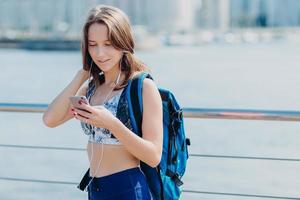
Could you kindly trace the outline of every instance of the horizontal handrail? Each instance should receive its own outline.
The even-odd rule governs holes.
[[[183,113],[184,117],[189,118],[205,118],[228,119],[251,120],[266,120],[289,121],[300,121],[300,111],[276,110],[269,110],[247,109],[234,109],[214,108],[208,109],[210,108],[183,108]],[[21,103],[0,103],[0,111],[13,112],[35,112],[40,113],[44,112],[47,108],[49,104],[43,104]]]
[[[197,108],[184,108],[183,111],[184,116],[190,118],[207,118],[228,119],[253,120],[266,120],[287,121],[300,121],[300,111],[278,110],[269,110],[247,109],[235,109],[213,108],[209,109]]]
[[[260,160],[264,160],[283,161],[293,161],[300,162],[300,159],[294,158],[283,158],[265,157],[245,156],[241,156],[225,155],[197,154],[189,154],[190,157],[200,157],[205,158],[203,157],[211,158],[215,158],[234,159],[245,159]],[[17,148],[32,149],[51,150],[56,150],[75,151],[86,151],[86,149],[84,148],[63,147],[58,147],[44,146],[20,145],[4,144],[0,144],[0,147],[9,148]]]
[[[223,195],[230,196],[250,197],[259,198],[280,199],[299,200],[300,198],[298,197],[279,196],[267,195],[250,194],[236,193],[219,192],[207,191],[189,190],[183,189],[182,192],[187,193],[201,194],[220,195],[225,196]],[[77,182],[63,181],[44,180],[38,179],[29,179],[23,178],[5,177],[0,177],[0,180],[8,181],[25,182],[38,183],[51,184],[55,184],[74,185],[78,185],[78,183]]]
[[[22,145],[6,144],[0,144],[0,147],[9,148],[18,148],[29,149],[33,149],[50,150],[57,150],[74,151],[86,151],[86,149],[84,148],[65,147],[58,147],[44,146],[40,146],[26,145]]]
[[[236,193],[218,192],[206,191],[188,190],[183,190],[183,192],[187,193],[204,194],[216,195],[227,196],[234,196],[247,197],[260,198],[277,199],[283,199],[296,200],[300,200],[300,198],[298,197],[279,196],[267,195],[249,194]]]
[[[0,111],[13,112],[34,112],[41,113],[45,111],[47,109],[48,105],[48,104],[30,103],[0,103]]]
[[[294,158],[287,158],[269,157],[265,157],[249,156],[245,156],[227,155],[221,155],[203,154],[189,154],[190,157],[197,157],[206,158],[204,157],[211,158],[216,158],[233,159],[244,159],[257,160],[261,160],[278,161],[293,161],[300,162],[300,159]]]

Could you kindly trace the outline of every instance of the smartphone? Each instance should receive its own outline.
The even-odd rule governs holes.
[[[73,96],[69,97],[70,100],[72,105],[76,108],[80,109],[81,106],[79,102],[82,101],[80,102],[85,102],[86,104],[90,104],[89,103],[86,97],[84,96]]]

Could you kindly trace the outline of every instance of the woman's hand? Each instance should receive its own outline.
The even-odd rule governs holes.
[[[85,95],[88,87],[87,84],[84,84],[88,78],[89,74],[89,72],[82,69],[81,69],[76,72],[76,74],[72,80],[64,89],[49,105],[46,111],[44,112],[43,117],[43,121],[46,126],[51,127],[55,127],[61,124],[62,124],[72,118],[72,114],[69,113],[71,106],[70,102],[69,97],[74,96],[77,94],[78,96]]]
[[[105,128],[109,130],[113,127],[114,123],[114,122],[117,118],[108,110],[103,106],[97,106],[97,108],[95,108],[82,102],[81,105],[80,109],[73,108],[73,111],[72,109],[75,118],[85,123],[87,123],[100,128]]]

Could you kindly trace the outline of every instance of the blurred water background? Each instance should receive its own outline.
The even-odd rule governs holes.
[[[300,44],[288,42],[278,42],[265,44],[241,44],[237,45],[219,44],[212,44],[199,47],[162,47],[155,51],[149,51],[137,52],[137,56],[149,66],[158,85],[172,90],[183,107],[218,108],[237,108],[291,110],[300,110],[299,77],[300,70],[299,61]],[[230,155],[300,158],[300,124],[296,122],[229,120],[204,119],[185,119],[187,136],[191,138],[190,153]],[[194,190],[254,194],[300,197],[299,187],[300,183],[300,163],[296,162],[202,158],[192,157],[189,161],[183,188]],[[1,65],[0,82],[0,102],[31,103],[49,103],[70,81],[81,65],[81,55],[79,51],[61,51],[57,52],[31,51],[11,49],[1,49],[0,54]],[[0,148],[0,154],[1,162],[0,166],[1,176],[11,177],[78,182],[89,164],[85,152],[67,151]],[[8,144],[75,147],[85,148],[87,139],[81,130],[78,121],[72,120],[61,126],[53,129],[47,128],[42,123],[42,114],[0,112],[1,144]],[[86,193],[81,192],[73,185],[61,185],[6,181],[0,180],[0,199],[10,200],[27,199],[86,199]],[[249,199],[240,197],[183,193],[182,199]]]

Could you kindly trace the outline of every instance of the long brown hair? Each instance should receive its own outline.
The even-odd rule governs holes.
[[[137,59],[134,55],[134,43],[132,30],[130,24],[128,17],[124,12],[119,9],[115,7],[103,5],[98,5],[90,10],[87,18],[85,23],[83,27],[83,34],[81,46],[83,61],[83,69],[89,71],[92,66],[91,73],[95,84],[99,85],[104,82],[104,78],[99,78],[99,74],[102,70],[98,67],[93,67],[94,63],[88,51],[88,31],[90,26],[95,23],[98,23],[106,25],[108,29],[108,40],[112,43],[113,47],[124,52],[123,56],[121,59],[121,69],[125,74],[125,79],[121,86],[125,86],[132,73],[139,71],[143,71],[147,69],[146,65]]]

